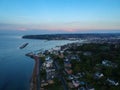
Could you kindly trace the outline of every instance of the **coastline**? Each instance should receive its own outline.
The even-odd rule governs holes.
[[[34,67],[32,72],[32,76],[30,84],[30,90],[38,90],[38,87],[40,90],[40,81],[38,84],[37,80],[40,79],[36,77],[40,76],[40,68],[42,64],[41,60],[40,60],[39,56],[33,53],[28,53],[25,55],[33,59],[34,59],[35,62]],[[69,43],[59,46],[56,46],[53,48],[50,49],[55,49],[57,47],[59,48],[60,47],[60,48],[66,45],[71,44],[79,43],[83,44],[84,43],[89,43],[85,40],[80,40],[82,41],[77,41]],[[41,62],[41,65],[39,65],[39,62]],[[37,52],[39,53],[42,51]],[[48,50],[50,50],[49,48]]]
[[[57,56],[63,58],[64,62],[65,65],[65,62],[72,62],[70,61],[69,60],[70,55],[69,57],[69,55],[67,56],[64,55],[64,57],[62,56],[64,52],[71,54],[72,55],[73,51],[75,55],[76,54],[75,56],[73,55],[73,57],[72,57],[74,61],[74,58],[76,57],[77,60],[78,58],[78,61],[76,61],[75,61],[77,64],[76,63],[77,67],[79,67],[77,66],[81,63],[81,61],[80,56],[77,56],[77,58],[76,55],[80,54],[78,55],[84,55],[82,56],[87,57],[91,56],[92,58],[92,52],[95,50],[91,51],[81,51],[83,49],[79,48],[76,47],[82,47],[82,45],[85,49],[86,50],[86,48],[83,46],[85,45],[87,46],[88,44],[88,47],[87,48],[92,48],[91,45],[96,46],[94,47],[99,47],[101,51],[104,49],[101,49],[101,44],[102,46],[102,48],[109,47],[111,45],[116,45],[113,43],[108,43],[110,42],[102,43],[97,42],[95,43],[91,42],[87,42],[83,40],[82,42],[74,42],[59,46],[57,46],[54,48],[49,49],[45,51],[41,52],[42,54],[41,55],[42,55],[46,58],[46,60],[45,58],[46,62],[50,60],[51,60],[50,57],[53,58],[53,63],[55,66],[56,67],[55,70],[56,71],[60,74],[60,81],[61,81],[64,88],[64,90],[68,90],[67,81],[68,80],[64,77],[62,72],[59,71],[61,71],[60,67],[62,66],[58,63],[57,64],[58,60],[54,57],[54,58],[50,56],[52,54]],[[31,81],[31,88],[30,90],[39,90],[37,89],[41,88],[41,80],[38,84],[37,80],[40,80],[36,77],[39,76],[40,76],[40,74],[36,74],[37,72],[36,73],[37,69],[39,73],[40,72],[40,68],[39,70],[40,66],[36,64],[40,63],[39,62],[37,62],[42,60],[38,59],[40,60],[36,61],[35,62],[35,65],[33,71],[34,69],[33,73],[33,77],[32,75],[33,81]],[[67,73],[68,76],[72,74],[72,70],[71,65],[65,66],[64,64],[64,68]],[[83,74],[86,75],[88,75],[85,73],[90,73],[91,75],[92,76],[95,74],[92,72],[84,71]],[[37,60],[35,58],[36,56],[37,57],[41,56],[39,55],[41,54],[38,54],[39,53],[41,53],[39,52],[36,54],[35,55],[35,57],[34,57],[34,54],[33,56],[29,56],[34,58],[35,59],[33,60]],[[85,81],[83,81],[87,83],[88,81],[89,80],[91,81],[91,79],[90,79],[86,80],[85,76],[84,79],[85,77]],[[80,51],[77,51],[75,54],[74,50],[78,50],[79,49]],[[67,72],[68,66],[71,71],[69,72],[68,70]],[[42,86],[43,89],[46,88],[42,83],[43,87]],[[117,66],[118,65],[113,63],[113,65],[117,65],[115,66],[116,68]],[[36,81],[35,82],[33,86],[32,82],[34,82],[34,80]],[[87,67],[84,67],[84,65],[80,68],[84,68],[83,67],[85,68]],[[74,73],[76,70],[74,69],[73,69]],[[95,83],[93,84],[97,86],[97,84]],[[74,86],[75,89],[78,86]],[[85,88],[88,88],[86,85]],[[106,50],[108,49],[110,48],[106,48]],[[78,62],[80,63],[78,65]],[[94,63],[90,64],[93,65],[93,64]],[[95,63],[96,65],[98,64],[96,63]],[[80,74],[78,72],[76,73]],[[79,79],[81,77],[80,75]],[[103,46],[106,45],[108,46]],[[49,60],[48,58],[49,55]],[[78,68],[76,69],[79,70]],[[73,79],[72,82],[74,81]],[[94,54],[96,54],[95,52]],[[73,62],[72,64],[74,64]],[[90,67],[89,69],[91,69]],[[76,75],[75,77],[77,77]],[[90,77],[92,78],[94,77]],[[35,78],[37,79],[33,79]],[[110,80],[109,78],[108,80]],[[91,83],[90,85],[92,85]],[[117,46],[117,43],[116,44]],[[68,52],[67,51],[68,49]],[[70,50],[72,51],[69,51]],[[84,54],[81,54],[82,53]],[[67,60],[64,60],[65,59]],[[89,64],[88,65],[89,67]],[[90,47],[89,46],[90,45]]]

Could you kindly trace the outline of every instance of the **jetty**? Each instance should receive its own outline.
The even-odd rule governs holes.
[[[21,49],[25,48],[29,43],[25,43],[19,47]]]

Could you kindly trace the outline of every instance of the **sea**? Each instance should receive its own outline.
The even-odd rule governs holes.
[[[34,66],[34,60],[30,58],[25,56],[26,53],[33,52],[41,49],[43,50],[47,50],[56,46],[58,46],[63,45],[68,43],[72,43],[74,41],[62,40],[49,40],[51,41],[44,40],[26,39],[22,39],[22,37],[24,34],[21,35],[13,33],[14,34],[7,34],[4,33],[0,34],[0,90],[29,90],[30,85],[30,81],[31,79]],[[28,46],[23,49],[19,49],[20,46],[25,43],[29,43]]]

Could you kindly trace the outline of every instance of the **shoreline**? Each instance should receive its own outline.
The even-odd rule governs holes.
[[[74,47],[75,45],[77,47],[82,45],[85,44],[92,44],[95,42],[90,42],[89,40],[89,42],[85,40],[80,41],[82,42],[78,41],[79,42],[73,42],[62,45],[58,46],[55,47],[47,50],[49,52],[54,52],[54,50],[60,51],[64,51],[62,52],[66,51],[66,48],[70,48]],[[37,79],[34,84],[33,86],[33,83],[35,79],[33,78],[37,78],[38,80],[37,75],[41,76],[39,75],[41,74],[36,74],[36,75],[34,74],[38,72],[35,72],[38,70],[39,73],[40,71],[39,67],[40,68],[39,64],[38,66],[37,63],[40,63],[38,61],[41,61],[39,60],[37,61],[36,61],[35,62],[35,65],[33,71],[31,85],[30,90],[38,90],[36,84],[37,86]],[[36,59],[34,56],[34,53],[32,57],[31,55],[30,57],[34,59],[35,61],[36,60]],[[36,54],[35,55],[38,55],[38,57],[40,52],[41,54],[41,51]],[[96,44],[100,44],[101,43],[99,42],[98,40]],[[115,43],[111,43],[107,42],[106,43],[110,44],[114,44]],[[40,55],[46,55],[47,54],[43,54],[43,53]],[[105,44],[104,43],[104,42],[102,43],[101,44]],[[66,87],[66,86],[64,83],[65,87]],[[41,87],[39,86],[38,86],[39,88]],[[45,52],[44,50],[43,52]],[[88,54],[89,54],[89,53],[88,52]],[[30,55],[30,54],[29,53],[29,55]],[[86,55],[87,55],[87,54],[86,53]],[[27,56],[27,55],[26,54],[26,56]],[[46,57],[47,56],[45,56],[45,57]],[[59,70],[58,69],[58,71],[59,71]],[[39,76],[39,78],[40,78],[40,77]],[[40,86],[40,83],[39,84]],[[72,46],[72,47],[71,47],[71,46]]]
[[[39,57],[32,52],[30,53],[28,53],[25,55],[31,58],[35,61],[34,67],[32,73],[32,77],[30,81],[30,90],[38,90],[38,86],[39,88],[39,89],[41,88],[37,85],[39,84],[39,85],[41,84],[36,82],[38,81],[35,79],[38,79],[37,76],[40,76],[40,68],[41,66],[39,64],[40,60]],[[69,44],[82,43],[80,44],[86,43],[86,40],[81,40],[81,42],[79,41],[80,42],[76,41],[78,42],[73,42],[62,45],[58,46],[56,46],[53,48],[60,47],[61,48],[62,47]],[[47,49],[49,50],[53,49],[52,47],[51,49]],[[37,52],[39,53],[42,51]],[[42,65],[42,64],[41,63],[41,65]]]

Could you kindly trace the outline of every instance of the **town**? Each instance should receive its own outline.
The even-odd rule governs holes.
[[[117,43],[111,43],[109,40],[109,43],[104,43],[106,42],[100,43],[100,41],[93,42],[85,43],[79,43],[79,42],[67,44],[67,45],[60,46],[56,46],[56,47],[49,50],[41,51],[35,53],[31,52],[27,54],[26,55],[36,60],[35,69],[34,69],[32,78],[31,83],[31,90],[108,90],[120,90],[119,81],[120,83],[120,53],[120,45],[117,41]]]

